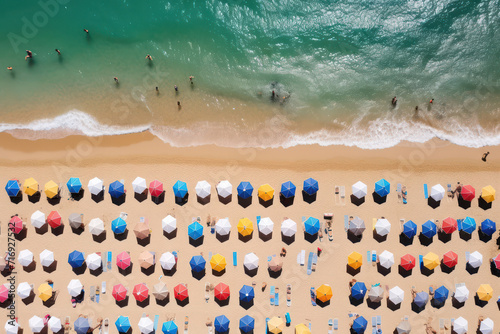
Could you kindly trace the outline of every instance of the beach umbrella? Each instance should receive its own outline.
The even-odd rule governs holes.
[[[254,298],[255,296],[255,292],[253,286],[243,285],[239,292],[239,298],[241,302],[245,302],[247,303],[251,302]]]
[[[45,193],[47,198],[51,199],[55,197],[59,194],[59,186],[54,181],[50,180],[50,181],[46,183],[44,187],[44,191]]]
[[[97,236],[104,232],[104,224],[102,220],[98,218],[93,218],[89,223],[89,230],[91,234]]]
[[[434,293],[434,300],[441,304],[445,302],[448,297],[449,293],[449,291],[446,287],[442,286],[441,286],[435,290]]]
[[[178,327],[175,323],[174,321],[166,321],[168,322],[164,322],[162,326],[162,332],[165,334],[177,334],[178,332]]]
[[[366,228],[365,224],[363,220],[357,216],[349,222],[348,229],[353,235],[357,236],[361,236],[364,231]]]
[[[211,184],[204,180],[202,181],[197,182],[195,189],[197,196],[203,199],[207,197],[211,194]]]
[[[221,236],[224,236],[229,235],[231,229],[231,225],[228,218],[220,218],[215,225],[216,233]]]
[[[263,217],[258,224],[258,231],[264,235],[270,235],[273,231],[274,226],[274,222],[268,217]]]
[[[131,264],[131,258],[129,253],[124,251],[120,253],[119,253],[116,258],[116,264],[120,269],[124,270],[128,268]]]
[[[32,316],[29,320],[29,326],[33,333],[38,333],[42,331],[42,328],[43,330],[45,326],[44,321],[43,319],[35,315],[36,316]]]
[[[230,296],[230,291],[229,286],[223,283],[220,283],[216,285],[214,289],[214,298],[218,299],[219,301],[223,301],[228,299]]]
[[[416,264],[416,258],[409,254],[407,254],[402,257],[401,258],[401,267],[408,271],[414,268]]]
[[[145,179],[141,177],[136,177],[132,183],[133,191],[138,194],[142,194],[147,188],[147,184]]]
[[[232,186],[230,182],[226,180],[219,182],[216,187],[218,194],[220,197],[225,198],[230,197],[228,196],[232,195]]]
[[[167,215],[162,221],[162,229],[168,234],[169,234],[175,231],[177,227],[176,226],[176,218],[170,215]]]
[[[481,284],[476,293],[480,301],[488,301],[492,298],[493,294],[493,290],[491,286],[488,284]]]
[[[467,333],[468,329],[468,321],[462,317],[458,317],[453,323],[453,330],[455,334],[463,334]]]
[[[436,201],[437,202],[441,201],[444,198],[445,190],[440,184],[437,184],[433,186],[432,185],[430,197]]]
[[[404,291],[400,288],[397,286],[389,290],[389,300],[395,305],[397,305],[401,303],[404,299]]]
[[[290,198],[295,196],[296,188],[296,186],[290,181],[286,181],[288,182],[282,183],[281,188],[281,195],[285,198]]]
[[[423,264],[427,269],[432,270],[441,264],[440,263],[439,257],[437,254],[430,252],[423,257]]]
[[[362,264],[362,256],[360,253],[356,252],[352,252],[348,257],[348,265],[351,267],[356,270],[360,268]]]
[[[30,265],[33,261],[33,254],[31,251],[27,250],[23,250],[19,253],[18,258],[18,262],[24,267],[26,267]]]
[[[214,255],[213,255],[211,259],[210,260],[210,264],[213,270],[218,271],[216,272],[221,272],[225,269],[226,265],[226,261],[225,257],[218,253]]]
[[[487,319],[482,320],[480,324],[479,331],[483,334],[489,334],[493,333],[494,322],[489,318],[485,318]]]
[[[318,219],[311,217],[309,217],[304,223],[305,232],[310,235],[314,235],[318,233],[320,228],[320,223]]]
[[[154,323],[150,318],[146,316],[147,317],[141,317],[141,319],[139,321],[138,326],[141,333],[146,334],[152,333],[154,330]]]
[[[411,326],[408,320],[405,320],[400,322],[396,329],[397,333],[398,334],[409,334],[411,331]]]
[[[382,219],[378,219],[375,225],[375,229],[376,233],[380,236],[384,236],[388,234],[390,232],[391,226],[390,222],[387,219],[383,218]]]
[[[320,301],[324,303],[328,302],[332,297],[333,296],[333,292],[331,287],[327,284],[323,284],[317,289],[316,290],[316,298]]]
[[[281,234],[282,232],[283,236],[290,237],[294,236],[297,231],[297,225],[293,220],[289,219],[286,219],[282,222],[281,227]]]
[[[114,297],[117,302],[125,300],[127,297],[127,290],[122,284],[118,284],[113,286],[112,295]]]
[[[120,217],[118,217],[112,221],[112,227],[111,225],[112,231],[116,234],[120,234],[124,233],[127,228],[127,224],[126,224],[125,220]]]
[[[155,265],[155,258],[153,253],[149,251],[144,251],[140,253],[138,260],[139,264],[141,267],[142,268],[147,269]]]
[[[9,230],[15,234],[19,234],[24,228],[24,225],[22,219],[17,216],[13,216],[10,220],[8,226],[9,226]]]
[[[452,251],[448,251],[450,252],[445,253],[443,257],[443,264],[450,268],[452,268],[456,266],[458,262],[458,255]]]
[[[395,262],[393,253],[390,252],[386,250],[385,250],[378,256],[380,266],[381,266],[389,270],[394,263]]]
[[[239,324],[239,329],[244,333],[249,333],[253,331],[255,324],[255,319],[247,315],[246,315],[240,319]]]
[[[435,236],[437,232],[437,228],[435,223],[430,220],[427,220],[422,226],[422,234],[429,239]]]
[[[153,286],[153,293],[154,297],[158,300],[163,300],[167,298],[169,294],[166,284],[162,282],[159,282]]]
[[[464,185],[461,190],[460,195],[464,201],[469,201],[469,202],[473,200],[475,196],[475,189],[470,185]]]
[[[457,287],[453,296],[459,303],[464,303],[469,297],[469,291],[465,285]]]
[[[96,177],[92,179],[91,179],[88,184],[88,188],[91,194],[97,196],[104,189],[103,182],[102,180]]]
[[[272,199],[273,199],[274,195],[274,188],[273,188],[268,184],[263,184],[265,185],[261,185],[258,189],[258,197],[264,201],[268,201]]]
[[[457,221],[454,219],[450,217],[448,217],[444,219],[442,225],[442,229],[445,233],[450,234],[451,234],[458,229]]]
[[[79,317],[74,323],[74,329],[77,333],[78,334],[86,334],[88,331],[90,327],[90,323],[88,319],[87,318]]]
[[[500,269],[500,254],[498,254],[493,260],[493,262],[495,266],[496,269]]]
[[[101,256],[96,253],[92,253],[87,256],[86,261],[87,267],[91,270],[96,270],[101,268],[102,266],[102,261]]]
[[[109,189],[108,191],[111,197],[114,198],[119,198],[123,195],[125,194],[124,184],[122,182],[118,181],[114,181],[109,185]]]
[[[380,302],[383,298],[384,293],[384,289],[379,285],[375,285],[377,286],[372,286],[369,292],[368,293],[368,299],[372,302],[376,303]]]
[[[62,329],[62,324],[60,319],[54,316],[51,316],[47,323],[48,325],[48,326],[52,332],[57,333]]]
[[[150,230],[149,223],[145,222],[138,222],[134,228],[134,233],[136,236],[136,238],[142,240],[148,238],[150,235]]]
[[[177,261],[175,257],[171,252],[166,252],[162,254],[160,258],[160,263],[163,269],[168,270],[169,270],[173,269],[177,262]]]
[[[388,195],[390,192],[390,183],[384,179],[381,179],[375,183],[375,193],[377,193],[380,197],[384,197]]]
[[[5,301],[9,299],[9,289],[7,283],[0,285],[0,303],[4,303]]]
[[[251,235],[253,231],[253,224],[251,220],[247,218],[244,218],[240,219],[237,225],[238,232],[244,237]]]
[[[35,228],[39,228],[43,227],[46,223],[45,214],[42,212],[38,210],[31,215],[31,223]]]
[[[69,192],[73,194],[78,194],[80,191],[82,187],[82,184],[79,178],[75,177],[73,177],[68,180],[67,185]]]
[[[367,287],[366,287],[365,283],[361,282],[355,282],[351,289],[351,297],[357,300],[361,300],[364,298],[367,291]]]
[[[413,221],[409,220],[403,224],[403,232],[402,232],[406,237],[410,239],[414,237],[417,233],[417,226]]]
[[[38,291],[40,299],[45,302],[51,298],[53,293],[53,288],[47,283],[43,283],[38,287]]]
[[[178,284],[178,285],[174,287],[174,295],[176,299],[182,302],[183,301],[187,298],[188,298],[188,291],[187,287],[183,284]]]
[[[359,181],[352,185],[352,193],[356,198],[360,199],[366,196],[367,194],[367,185],[360,181]]]
[[[5,270],[5,269],[8,265],[8,263],[5,258],[4,256],[0,256],[0,272]]]
[[[362,316],[360,316],[353,320],[352,329],[355,333],[360,334],[365,332],[368,323],[367,320]]]
[[[135,285],[132,293],[134,297],[137,301],[142,302],[149,298],[149,288],[144,283],[140,283]]]
[[[32,196],[38,192],[39,188],[38,182],[33,178],[29,178],[25,180],[23,184],[23,190],[28,196]]]
[[[50,226],[50,227],[54,229],[59,227],[62,223],[62,219],[60,215],[57,211],[51,211],[47,217],[47,222]]]
[[[32,288],[28,282],[23,282],[19,284],[17,290],[17,295],[22,299],[28,298],[31,294],[32,292]]]
[[[259,260],[258,256],[254,253],[253,252],[245,255],[243,264],[246,269],[251,271],[257,269],[259,265]]]
[[[40,262],[43,267],[47,267],[51,265],[54,261],[54,254],[53,252],[46,249],[39,254],[40,260]]]
[[[15,197],[19,195],[20,189],[20,185],[18,180],[9,180],[6,185],[5,189],[9,197]]]
[[[74,229],[77,229],[81,227],[83,223],[82,218],[83,214],[73,213],[71,215],[70,213],[69,219],[68,217],[70,227]]]
[[[483,261],[483,257],[482,254],[477,251],[474,252],[469,255],[469,257],[468,264],[473,268],[477,268],[481,265]]]
[[[251,197],[254,189],[252,185],[248,182],[243,181],[245,182],[240,182],[240,183],[237,188],[237,192],[239,197],[242,199],[246,199]]]
[[[131,326],[130,322],[128,317],[123,316],[119,316],[115,323],[115,325],[119,333],[126,333],[130,330]]]
[[[67,286],[68,292],[72,297],[76,297],[80,295],[82,291],[83,287],[82,283],[77,279],[72,279]]]
[[[417,307],[422,308],[427,304],[429,297],[428,293],[421,291],[416,294],[414,299],[413,302]]]
[[[282,318],[275,316],[269,320],[267,324],[268,328],[268,332],[271,333],[275,334],[282,333],[283,330],[285,326],[285,324]]]
[[[205,268],[206,264],[206,260],[200,255],[197,255],[192,257],[189,263],[190,263],[191,269],[192,271],[197,273],[201,272],[206,269]]]
[[[216,332],[221,333],[227,332],[229,330],[229,326],[230,322],[228,318],[224,315],[220,315],[215,318],[214,323],[215,328]]]
[[[179,180],[173,185],[174,196],[178,198],[184,198],[187,194],[188,193],[187,184],[184,182]]]
[[[466,217],[462,222],[462,231],[469,234],[473,234],[472,233],[476,228],[476,224],[475,219],[470,217]]]
[[[268,263],[268,269],[273,272],[278,272],[282,269],[283,265],[283,262],[281,258],[277,257],[273,257]]]
[[[486,203],[490,203],[495,200],[496,190],[490,185],[487,186],[482,188],[481,197]]]
[[[304,324],[302,323],[295,326],[295,334],[311,334],[311,332],[307,326]]]
[[[316,179],[309,178],[305,180],[303,184],[303,191],[309,195],[314,195],[319,190],[319,186],[318,181],[314,180]]]
[[[16,320],[7,320],[4,327],[6,332],[6,334],[18,334],[19,328],[19,326]]]
[[[491,219],[485,219],[481,224],[481,232],[489,236],[492,236],[496,231],[496,223],[490,220]]]
[[[203,236],[203,227],[199,222],[195,221],[188,226],[188,232],[189,238],[194,239],[192,240],[197,240]]]

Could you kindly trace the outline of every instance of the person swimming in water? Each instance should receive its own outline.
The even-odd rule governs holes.
[[[89,31],[89,30],[84,28],[83,31],[87,33],[88,35]]]
[[[153,60],[152,56],[148,54],[146,57],[146,59],[152,61]]]
[[[157,96],[159,93],[159,88],[160,87],[156,86],[156,90]]]
[[[119,82],[118,78],[116,77],[114,77],[114,80],[117,85]]]
[[[194,83],[193,78],[194,80],[194,76],[190,76],[189,79],[192,86]]]
[[[61,54],[60,50],[56,48],[55,51],[59,54],[57,55],[61,55]]]
[[[176,85],[174,85],[174,88],[175,92],[178,92],[178,86]]]
[[[9,66],[8,68],[7,66],[7,70],[12,71],[13,69],[13,68]]]
[[[396,96],[394,96],[391,102],[392,106],[395,107],[396,107],[397,103],[397,99]]]
[[[434,99],[430,99],[429,103],[432,104],[433,104]]]
[[[32,52],[30,50],[26,50],[27,56],[25,56],[25,60],[29,59],[33,57]]]

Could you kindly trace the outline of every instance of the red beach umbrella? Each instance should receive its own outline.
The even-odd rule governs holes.
[[[60,226],[61,226],[62,220],[60,215],[57,211],[54,211],[50,212],[47,218],[47,223],[54,229]]]
[[[498,255],[493,259],[496,269],[500,269],[500,254]]]
[[[220,283],[215,287],[214,292],[214,297],[220,301],[223,301],[228,299],[230,295],[230,291],[229,286],[223,283]]]
[[[461,193],[461,195],[464,200],[468,201],[472,201],[475,197],[475,189],[470,185],[466,185],[462,188]]]
[[[450,251],[443,255],[443,264],[450,268],[452,268],[457,265],[458,261],[458,257],[457,254],[452,251]]]
[[[416,263],[415,257],[409,254],[407,254],[402,257],[401,258],[401,267],[408,271],[414,268],[415,266],[415,261]]]
[[[117,301],[122,301],[126,299],[127,295],[127,291],[125,287],[121,284],[118,284],[113,287],[112,295],[115,299]]]
[[[156,197],[160,196],[163,192],[163,186],[162,182],[158,181],[159,180],[155,180],[151,182],[149,186],[149,191],[151,195],[151,196]]]
[[[22,220],[17,216],[14,216],[10,219],[9,224],[9,229],[15,234],[19,234],[23,229],[24,228]]]
[[[458,227],[457,222],[456,220],[450,217],[449,217],[445,219],[444,218],[442,225],[442,229],[445,233],[450,234],[457,230]]]
[[[131,264],[131,259],[130,255],[126,252],[124,251],[117,255],[116,263],[119,268],[123,270],[127,269]]]
[[[183,284],[177,284],[179,285],[175,286],[174,291],[175,298],[180,301],[184,301],[187,297],[188,299],[188,291],[187,287]]]
[[[145,284],[141,283],[134,286],[133,293],[133,295],[137,301],[142,302],[148,298],[149,294],[149,290],[147,286]]]

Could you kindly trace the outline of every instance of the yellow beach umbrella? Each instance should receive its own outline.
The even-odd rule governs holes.
[[[494,188],[490,185],[487,186],[482,188],[481,196],[484,200],[485,202],[490,203],[493,201],[494,201],[496,192]]]
[[[253,230],[253,223],[247,218],[242,218],[244,219],[240,219],[237,225],[238,232],[243,236],[248,236],[252,234]]]
[[[51,180],[45,184],[44,191],[47,197],[49,198],[53,198],[58,195],[59,188],[57,184],[53,181]]]
[[[47,283],[43,283],[43,284],[39,286],[38,290],[39,294],[39,296],[44,302],[51,298],[52,296],[53,290],[51,286]]]
[[[226,261],[225,257],[218,253],[214,255],[213,255],[210,261],[210,262],[212,269],[218,272],[220,272],[224,270],[226,266]]]
[[[351,267],[356,270],[360,268],[362,264],[362,256],[361,254],[356,252],[352,252],[348,257],[348,265]]]
[[[307,326],[305,324],[301,323],[301,324],[295,326],[295,334],[311,334],[311,332]]]
[[[23,190],[27,195],[32,196],[39,190],[38,187],[39,187],[38,183],[33,177],[26,179],[23,184]]]
[[[268,184],[263,184],[265,185],[261,185],[258,189],[258,195],[263,201],[267,201],[271,200],[274,196],[274,188],[273,188]]]
[[[438,255],[434,253],[430,252],[423,257],[423,264],[427,269],[432,270],[436,268],[436,267],[440,265],[440,260]]]
[[[317,299],[324,303],[328,301],[332,298],[333,294],[332,289],[329,285],[325,284],[322,284],[316,291],[316,295]]]
[[[285,326],[285,324],[283,320],[279,317],[274,316],[274,317],[269,320],[268,323],[268,329],[269,333],[277,334],[282,332]]]
[[[492,287],[488,284],[483,284],[478,288],[477,293],[478,298],[482,301],[488,301],[492,298],[493,292],[493,291]]]

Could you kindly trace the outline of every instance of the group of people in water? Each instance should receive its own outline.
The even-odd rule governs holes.
[[[396,108],[397,104],[398,101],[396,96],[394,96],[391,102],[392,107],[395,108]],[[415,108],[414,118],[419,116],[419,107],[418,104]],[[429,106],[431,106],[433,104],[434,100],[432,97],[429,101]]]

